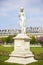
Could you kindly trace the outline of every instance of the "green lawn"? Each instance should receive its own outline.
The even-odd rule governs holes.
[[[43,65],[43,60],[37,60],[39,61],[28,64],[26,65]]]
[[[13,47],[6,47],[0,46],[0,61],[4,61],[8,59],[9,58],[9,54],[13,51]]]
[[[43,47],[31,47],[30,49],[32,52],[39,53],[43,53]]]
[[[38,60],[43,60],[43,47],[31,47],[30,49],[33,53],[34,54],[34,58]]]
[[[9,54],[13,51],[13,47],[6,47],[0,46],[0,65],[23,65],[21,64],[9,63],[3,62],[9,58]],[[35,59],[39,60],[36,62],[34,62],[26,65],[43,65],[43,48],[37,47],[31,47],[30,49],[33,53],[35,57]]]
[[[13,52],[13,47],[6,47],[0,46],[0,52],[3,51],[1,52],[11,53],[12,50]]]

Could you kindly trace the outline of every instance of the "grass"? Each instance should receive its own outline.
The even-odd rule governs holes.
[[[31,47],[30,49],[33,53],[34,54],[34,58],[38,60],[43,60],[43,47]]]
[[[21,64],[11,63],[1,62],[0,61],[0,65],[23,65]]]
[[[43,60],[39,60],[39,61],[28,64],[26,65],[43,65]]]
[[[30,50],[35,53],[43,53],[43,47],[31,47]]]
[[[0,53],[1,51],[4,52],[11,53],[13,51],[13,47],[6,47],[0,46]]]
[[[13,51],[13,47],[6,47],[0,46],[0,61],[4,61],[8,59],[9,58],[9,54]]]
[[[13,50],[13,47],[6,47],[0,46],[0,65],[23,65],[21,64],[9,63],[3,62],[9,58],[8,54],[9,55]],[[34,54],[36,59],[38,58],[40,58],[36,55],[42,53],[43,54],[43,48],[37,47],[31,47],[30,49]],[[39,61],[28,64],[26,65],[43,65],[43,60],[39,59],[37,60]],[[41,58],[42,58],[42,57],[41,56]],[[42,55],[42,56],[43,56],[43,55]]]

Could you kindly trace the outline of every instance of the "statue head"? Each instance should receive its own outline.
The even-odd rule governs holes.
[[[20,9],[20,12],[23,12],[24,10],[24,8],[22,6]]]

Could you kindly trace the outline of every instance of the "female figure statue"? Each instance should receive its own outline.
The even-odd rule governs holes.
[[[24,9],[23,6],[20,10],[19,19],[20,17],[20,22],[19,25],[20,23],[21,33],[25,33],[25,18],[24,13]]]

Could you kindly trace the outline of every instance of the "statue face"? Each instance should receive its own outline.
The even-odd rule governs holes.
[[[23,12],[23,9],[21,9],[21,12]]]
[[[23,12],[24,10],[23,6],[22,8],[21,6],[20,12]]]

